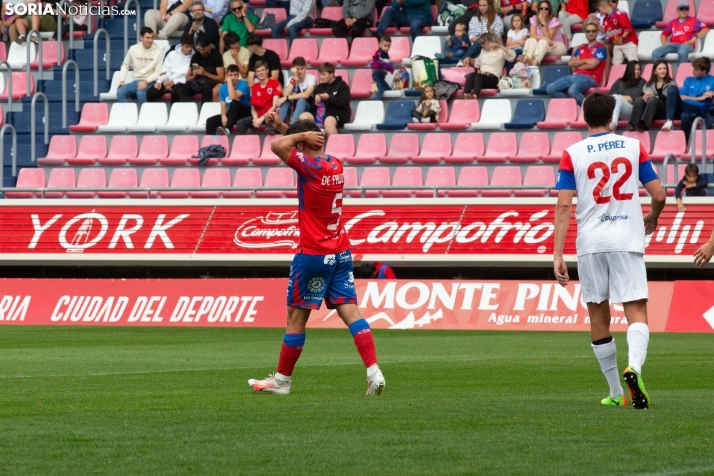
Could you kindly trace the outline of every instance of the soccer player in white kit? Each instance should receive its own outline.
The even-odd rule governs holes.
[[[644,259],[645,235],[655,231],[666,198],[657,173],[647,153],[638,140],[610,133],[609,128],[616,100],[610,95],[595,93],[587,97],[583,104],[585,121],[588,126],[589,137],[565,150],[561,159],[556,187],[559,191],[555,217],[554,271],[559,284],[565,286],[569,281],[568,271],[562,254],[571,214],[572,199],[577,189],[578,195],[576,218],[578,227],[576,244],[581,292],[590,314],[592,347],[610,387],[610,395],[601,401],[602,405],[625,406],[627,401],[620,382],[615,343],[610,331],[610,302],[622,303],[629,326],[627,334],[629,364],[623,373],[635,409],[649,409],[650,402],[641,375],[647,352],[649,337],[647,314],[648,287]],[[651,196],[651,211],[643,217],[638,195],[640,181]]]

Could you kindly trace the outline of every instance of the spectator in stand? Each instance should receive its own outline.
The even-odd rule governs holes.
[[[607,51],[605,47],[596,41],[598,31],[596,23],[586,23],[584,27],[587,43],[581,46],[574,51],[568,65],[573,69],[573,74],[561,78],[548,85],[547,90],[550,97],[559,98],[573,97],[577,102],[580,106],[584,99],[584,93],[589,89],[595,87],[599,84],[603,74],[607,57]]]
[[[498,89],[498,85],[505,63],[516,59],[516,55],[514,51],[503,46],[500,42],[500,38],[493,33],[489,32],[481,36],[480,41],[483,46],[482,50],[479,56],[475,61],[474,67],[476,71],[467,75],[463,94],[458,96],[461,99],[477,99],[482,89]]]
[[[15,25],[18,36],[14,41],[22,46],[26,41],[26,35],[29,28],[42,32],[57,32],[56,11],[55,6],[57,2],[41,1],[36,1],[26,0],[25,4],[37,3],[44,13],[44,8],[43,4],[51,4],[54,13],[46,15],[28,15],[24,17],[20,17],[15,20]],[[33,35],[30,41],[36,44],[40,44],[41,38],[39,35]]]
[[[472,44],[465,53],[463,63],[465,65],[474,64],[473,59],[477,58],[480,54],[482,46],[479,40],[482,35],[489,32],[495,33],[498,37],[502,37],[504,30],[504,23],[500,16],[498,16],[492,0],[479,0],[476,14],[469,21],[468,35]]]
[[[225,71],[222,58],[216,49],[211,48],[211,43],[207,36],[200,36],[195,52],[191,59],[191,66],[187,71],[185,84],[178,85],[175,89],[176,100],[183,102],[192,102],[194,94],[201,93],[201,102],[217,102],[218,97],[214,97],[213,90],[217,83],[222,83],[225,79]]]
[[[127,102],[131,99],[136,99],[140,106],[147,101],[147,88],[160,78],[164,54],[162,49],[153,42],[154,33],[148,26],[140,29],[140,43],[130,47],[121,66],[117,95],[117,102]],[[127,74],[132,66],[134,81],[125,85]]]
[[[566,54],[565,38],[562,31],[560,22],[554,15],[551,4],[545,0],[541,0],[538,5],[538,15],[530,18],[530,37],[526,40],[524,45],[523,60],[527,65],[535,66],[539,66],[546,54],[561,56]]]
[[[229,65],[226,69],[226,78],[224,84],[220,85],[219,95],[221,106],[221,114],[208,118],[206,122],[206,135],[228,135],[236,123],[243,118],[251,117],[250,93],[250,89],[246,81],[240,80],[240,74],[237,65]]]
[[[286,10],[286,13],[288,13],[290,6],[290,1],[288,0],[266,0],[266,7],[269,8],[282,8]]]
[[[195,0],[198,1],[203,1],[204,9],[204,15],[208,18],[213,19],[217,24],[221,23],[228,12],[229,4],[229,0]]]
[[[224,38],[224,42],[226,49],[222,56],[223,64],[225,68],[232,64],[237,65],[242,80],[248,80],[249,74],[249,66],[251,55],[250,51],[247,48],[241,47],[239,39],[235,33],[229,31]]]
[[[637,56],[638,38],[636,33],[630,22],[628,15],[624,12],[614,7],[609,0],[600,0],[598,4],[598,10],[604,16],[603,21],[603,26],[607,40],[613,44],[612,64],[622,64],[625,60],[630,61],[637,61]]]
[[[503,22],[506,29],[510,31],[513,15],[518,14],[522,16],[526,15],[531,8],[531,1],[513,0],[500,0],[500,10],[499,15],[503,18]]]
[[[448,33],[451,37],[455,35],[455,26],[460,23],[466,24],[468,26],[471,20],[479,11],[479,2],[476,0],[472,2],[463,1],[460,3],[467,6],[464,15],[455,18],[448,26]]]
[[[669,53],[677,53],[679,63],[684,63],[689,62],[688,55],[694,51],[696,41],[705,37],[709,31],[708,27],[696,18],[689,16],[689,5],[687,0],[679,0],[677,6],[678,18],[671,20],[661,35],[661,41],[663,45],[652,52],[653,62],[662,59]]]
[[[616,100],[616,103],[610,128],[613,133],[616,131],[619,118],[630,119],[633,109],[634,101],[642,97],[643,93],[643,89],[646,83],[641,76],[642,72],[642,68],[640,63],[636,61],[629,61],[622,78],[617,79],[612,85],[609,92]]]
[[[191,34],[184,33],[181,37],[179,45],[174,49],[168,52],[164,58],[160,76],[153,86],[148,89],[147,94],[147,101],[154,102],[161,100],[162,96],[167,93],[171,93],[171,103],[178,101],[178,97],[175,93],[175,89],[181,84],[186,83],[186,74],[191,65],[191,61],[193,54],[193,38]]]
[[[158,32],[157,39],[167,39],[176,31],[182,29],[190,21],[187,13],[194,0],[161,0],[159,6],[159,10],[151,9],[146,12],[144,18],[144,22],[145,26],[151,28],[153,32]]]
[[[391,37],[385,34],[381,37],[378,45],[378,49],[373,56],[370,66],[372,69],[372,77],[375,82],[377,87],[376,100],[381,100],[385,91],[391,89],[386,80],[386,75],[389,73],[394,73],[394,66],[388,53],[391,46]]]
[[[362,279],[397,279],[395,274],[392,268],[384,264],[376,262],[374,263],[363,263],[360,268]]]
[[[434,56],[438,59],[451,58],[459,59],[463,57],[471,44],[467,34],[467,25],[464,23],[460,23],[455,26],[455,33],[453,36],[449,35],[446,38],[443,53],[438,53]]]
[[[262,37],[253,34],[248,40],[248,44],[247,48],[251,55],[249,61],[249,65],[248,82],[251,87],[255,79],[255,72],[256,66],[259,61],[265,62],[268,66],[270,78],[278,81],[283,85],[284,80],[281,67],[280,58],[274,51],[267,49],[262,46],[263,42]]]
[[[662,129],[667,131],[672,129],[672,122],[676,117],[680,117],[682,112],[682,106],[676,83],[670,76],[667,62],[660,60],[654,63],[651,77],[643,89],[643,96],[635,99],[630,120],[627,127],[629,131],[647,131],[653,120],[667,119]]]
[[[439,101],[435,96],[434,86],[426,85],[423,90],[419,102],[414,110],[411,111],[411,115],[414,123],[438,123],[438,117],[441,111],[441,105]]]
[[[568,40],[572,40],[572,35],[571,26],[583,22],[588,17],[589,13],[588,3],[587,0],[566,0],[564,9],[561,4],[561,7],[558,17],[561,23],[563,31]]]
[[[283,97],[278,100],[278,104],[280,109],[280,117],[283,121],[287,121],[292,109],[291,123],[297,122],[301,114],[311,110],[310,100],[314,92],[317,85],[317,78],[311,74],[307,74],[307,67],[305,59],[302,57],[293,58],[291,70],[292,76],[283,91]]]
[[[362,37],[369,29],[372,24],[375,5],[374,0],[345,0],[342,7],[343,18],[335,23],[332,29],[333,35],[337,38],[348,38],[348,32],[352,40],[358,37]]]
[[[338,134],[338,128],[342,128],[344,124],[350,120],[351,114],[350,106],[351,98],[350,89],[340,76],[335,76],[335,66],[330,63],[324,63],[319,68],[320,79],[321,83],[315,88],[315,107],[312,114],[308,112],[302,114],[300,119],[304,119],[315,120],[320,109],[324,106],[324,117],[323,122],[325,131],[328,136],[334,134]]]
[[[421,34],[423,28],[432,24],[433,20],[430,2],[429,0],[395,0],[390,7],[385,9],[377,26],[377,35],[381,38],[384,34],[386,29],[393,26],[402,27],[410,27],[412,42]]]
[[[312,28],[313,24],[313,12],[315,9],[315,0],[291,0],[289,14],[286,19],[275,24],[272,28],[272,32],[271,37],[275,39],[280,38],[283,33],[287,33],[288,37],[288,46],[292,45],[292,41],[298,37],[301,30],[305,29]]]
[[[87,19],[88,21],[88,15],[83,13],[88,11],[89,4],[87,0],[72,0],[71,6],[78,9],[75,15],[62,14],[63,22],[61,34],[63,39],[70,33],[70,23],[74,24],[72,27],[74,32],[87,32],[88,30]]]
[[[194,45],[197,45],[198,41],[201,36],[206,36],[214,48],[217,48],[220,42],[220,36],[218,23],[213,19],[205,15],[205,9],[204,4],[199,1],[195,1],[192,5],[190,11],[192,18],[184,27],[184,33],[188,33],[191,34],[194,40]]]
[[[282,94],[282,86],[278,81],[269,77],[269,71],[267,63],[263,61],[258,61],[255,66],[255,73],[257,80],[251,87],[250,96],[251,112],[251,116],[240,119],[236,124],[237,135],[245,135],[250,128],[257,129],[265,124],[267,114],[278,110],[278,101]],[[276,130],[270,126],[266,129],[266,133],[274,134]]]
[[[226,15],[222,24],[220,43],[219,47],[221,55],[224,51],[224,37],[227,32],[234,32],[239,37],[241,46],[247,47],[247,39],[253,35],[260,18],[247,10],[248,6],[241,0],[232,0],[230,6],[232,14]]]
[[[676,188],[674,194],[676,199],[679,213],[685,211],[685,208],[682,201],[682,191],[685,191],[685,195],[691,197],[704,196],[708,196],[708,183],[707,178],[699,174],[699,169],[696,164],[690,163],[685,168],[685,177],[681,179]]]
[[[710,128],[714,123],[714,76],[710,76],[711,60],[705,56],[692,61],[693,76],[686,78],[680,91],[683,110],[681,117],[682,123],[682,129],[688,137],[688,141],[691,139],[690,134],[692,123],[696,117],[703,117],[705,121],[705,127]]]

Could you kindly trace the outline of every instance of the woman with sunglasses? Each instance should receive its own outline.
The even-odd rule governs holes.
[[[677,92],[677,85],[670,75],[669,68],[666,62],[661,59],[654,63],[652,73],[650,78],[643,88],[643,96],[635,99],[630,120],[627,126],[627,130],[647,131],[654,120],[667,119],[670,130],[673,119],[681,115],[681,104],[678,111]]]
[[[616,98],[616,103],[610,128],[613,134],[617,128],[617,123],[620,118],[629,119],[632,113],[634,101],[643,95],[643,88],[645,85],[645,81],[641,76],[642,68],[639,62],[635,61],[630,61],[627,65],[622,78],[617,79],[610,88],[609,94]]]
[[[563,34],[560,21],[554,16],[551,4],[545,0],[541,0],[538,5],[538,15],[530,18],[530,38],[525,42],[523,60],[527,65],[536,66],[540,64],[547,53],[560,56],[566,54],[565,37]]]
[[[572,35],[571,26],[582,22],[589,14],[588,0],[564,0],[565,7],[560,10],[558,17],[560,22],[561,22],[563,31],[568,40],[572,40]]]
[[[689,16],[689,5],[687,0],[679,0],[677,7],[678,18],[671,20],[662,33],[660,38],[663,46],[655,49],[652,53],[653,61],[662,60],[668,53],[677,53],[679,63],[684,63],[689,62],[689,54],[693,52],[696,44],[697,40],[703,38],[707,35],[709,28],[696,18]]]

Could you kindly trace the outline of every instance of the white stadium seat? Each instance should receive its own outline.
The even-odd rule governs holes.
[[[189,103],[175,103],[171,106],[171,110],[169,115],[168,122],[164,125],[158,126],[156,130],[164,132],[183,132],[187,131],[189,127],[195,125],[198,120],[198,108],[195,102],[191,102]]]
[[[155,132],[158,126],[165,125],[168,119],[168,114],[167,105],[162,102],[146,102],[141,107],[138,119],[135,125],[131,125],[127,127],[127,132]]]
[[[120,71],[118,71],[113,73],[113,74],[109,91],[105,93],[100,93],[100,101],[117,101],[117,93],[118,87],[120,80]],[[132,71],[129,71],[126,78],[125,83],[133,82],[133,75]],[[100,77],[102,77],[103,72],[99,70]]]
[[[706,35],[703,46],[700,52],[694,52],[689,55],[690,62],[691,61],[700,57],[705,57],[714,58],[714,31],[710,30],[708,34]],[[700,39],[698,43],[702,43]]]
[[[221,114],[221,107],[219,102],[212,102],[208,103],[204,103],[202,106],[199,117],[197,123],[189,127],[189,131],[197,132],[201,132],[205,131],[206,125],[206,120],[210,117]]]
[[[639,32],[638,37],[639,42],[638,47],[638,59],[642,61],[652,62],[652,53],[654,50],[662,45],[660,37],[662,32],[660,31],[642,31],[644,32]]]
[[[128,127],[136,124],[138,119],[138,112],[137,103],[114,103],[111,108],[108,124],[99,126],[98,125],[97,132],[126,132]]]
[[[472,123],[471,127],[478,130],[489,129],[501,129],[502,125],[512,120],[511,104],[509,99],[488,99],[484,101],[479,122]]]
[[[30,48],[30,62],[35,61],[37,54],[37,49],[35,44],[29,41],[27,41],[24,45],[20,45],[14,42],[10,43],[10,48],[7,56],[7,60],[13,70],[22,69],[26,68],[27,58],[27,48]]]
[[[371,130],[374,125],[384,122],[385,118],[385,114],[383,102],[374,100],[372,101],[362,100],[358,104],[353,123],[348,123],[344,125],[344,129],[358,131]]]
[[[444,40],[438,36],[420,36],[415,39],[412,48],[412,57],[421,56],[431,58],[433,59],[436,53],[442,53],[442,45]],[[405,58],[402,63],[404,65],[410,65],[412,60],[409,58]]]

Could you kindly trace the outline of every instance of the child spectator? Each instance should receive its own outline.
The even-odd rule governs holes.
[[[451,58],[461,59],[464,56],[467,50],[472,45],[467,35],[467,25],[463,23],[458,23],[455,27],[455,32],[454,36],[447,36],[445,42],[444,53],[438,53],[434,56],[438,59]]]
[[[423,89],[418,105],[411,113],[414,122],[435,123],[438,121],[438,117],[441,111],[441,107],[439,101],[435,97],[435,92],[432,86],[428,85]]]
[[[607,40],[613,44],[612,64],[622,64],[625,58],[628,61],[636,61],[638,57],[637,54],[638,40],[637,35],[626,13],[614,7],[609,0],[600,0],[598,4],[598,10],[603,16],[603,26]]]
[[[233,64],[226,67],[226,78],[219,91],[219,96],[221,104],[221,114],[214,116],[208,118],[206,122],[206,135],[229,135],[234,125],[240,120],[247,117],[251,117],[250,88],[247,82],[240,79],[239,68]]]
[[[507,47],[512,50],[513,50],[517,57],[523,55],[523,47],[530,34],[529,30],[525,28],[524,18],[519,12],[511,16],[511,25],[507,35]],[[508,74],[516,62],[507,62],[505,67]]]
[[[388,72],[390,73],[394,73],[394,67],[388,53],[391,46],[391,37],[385,34],[380,39],[378,49],[375,53],[370,64],[372,70],[372,79],[376,82],[377,88],[376,99],[381,100],[385,90],[391,89],[385,78]]]
[[[705,128],[710,128],[714,123],[714,76],[710,76],[711,64],[711,60],[705,56],[692,61],[692,76],[686,78],[679,93],[682,102],[681,129],[687,134],[689,143],[692,123],[696,117],[701,117],[705,119]]]
[[[708,183],[707,179],[699,173],[698,165],[690,163],[685,168],[685,177],[680,180],[674,192],[677,203],[678,209],[679,212],[686,211],[682,201],[682,191],[684,190],[686,196],[707,196],[709,195],[707,187]]]

